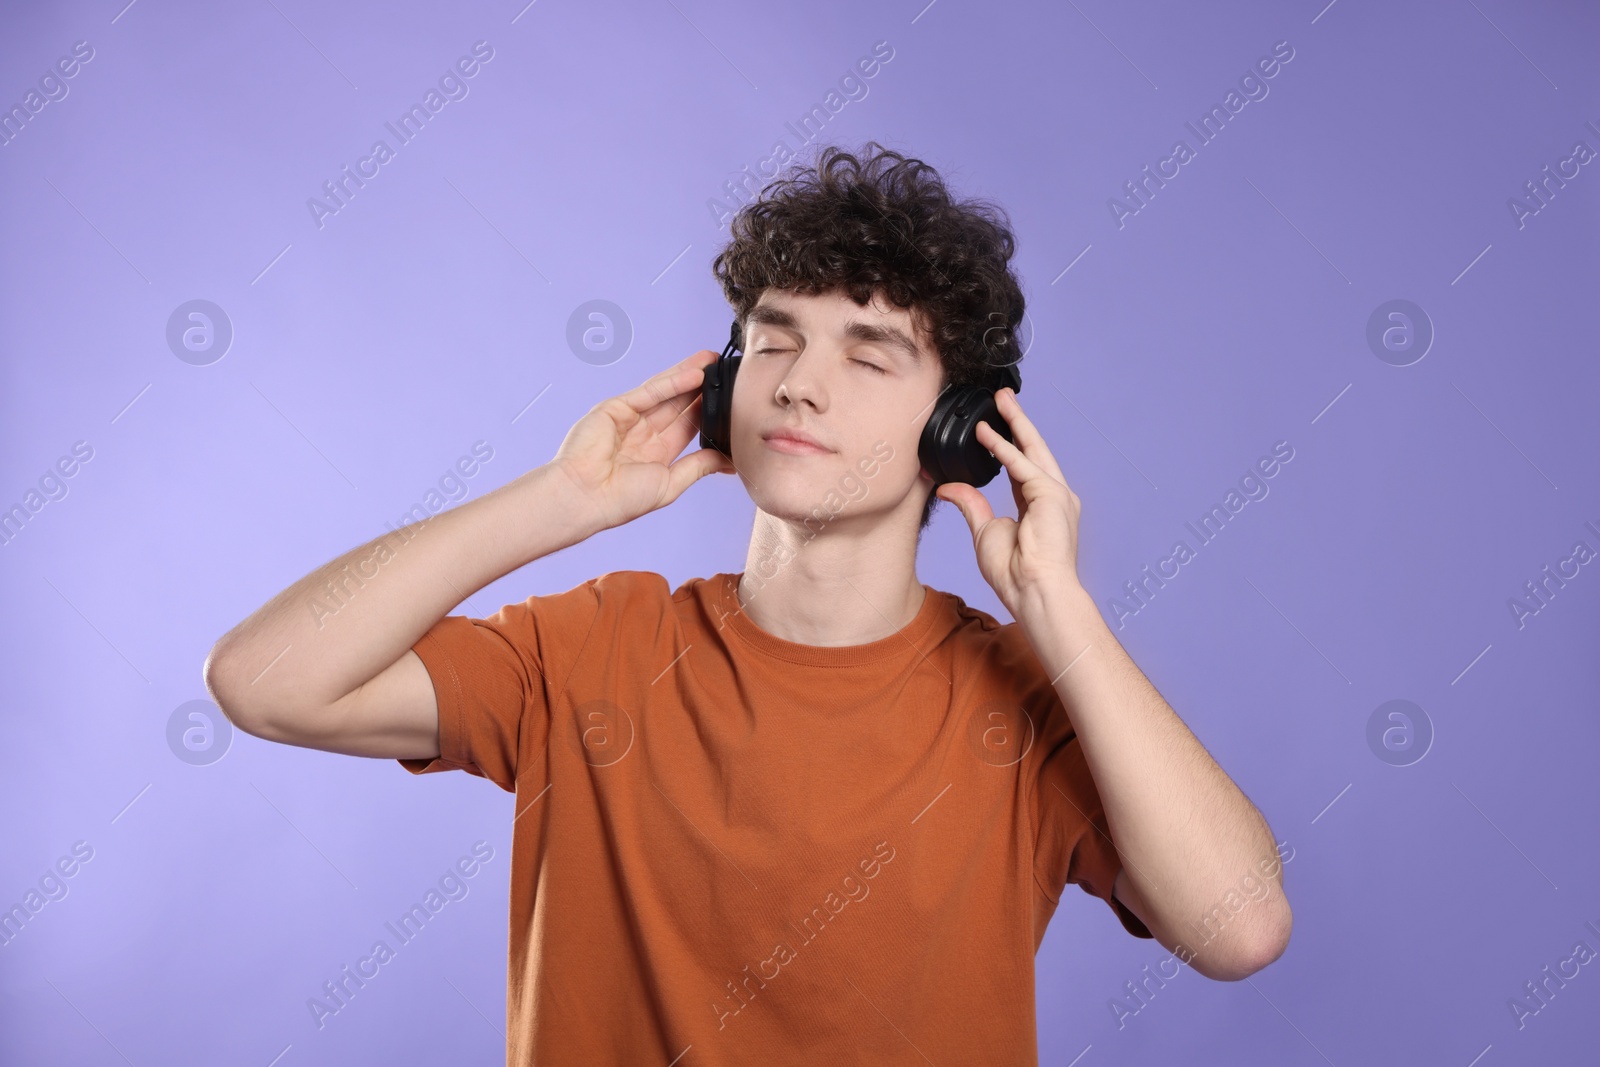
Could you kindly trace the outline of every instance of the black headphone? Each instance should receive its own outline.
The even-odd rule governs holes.
[[[1009,442],[1015,443],[1009,425],[999,413],[992,393],[1007,385],[1020,394],[1021,376],[1015,362],[994,367],[984,383],[945,387],[937,399],[920,438],[918,452],[920,463],[933,479],[935,487],[946,482],[960,482],[982,487],[1000,471],[1002,464],[978,440],[975,427],[985,420]],[[703,369],[701,446],[717,450],[730,457],[732,387],[742,356],[741,328],[737,318],[732,325],[729,341],[718,359]]]

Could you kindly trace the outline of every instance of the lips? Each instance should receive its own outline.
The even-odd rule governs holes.
[[[764,439],[775,446],[788,446],[792,449],[797,449],[808,446],[810,450],[821,452],[833,451],[810,435],[802,431],[794,429],[780,429],[764,435]]]

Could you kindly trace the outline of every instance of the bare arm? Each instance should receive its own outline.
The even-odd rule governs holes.
[[[1122,864],[1111,891],[1182,962],[1213,980],[1235,981],[1259,971],[1284,953],[1292,930],[1292,911],[1282,890],[1281,865],[1271,829],[1262,814],[1218,764],[1121,646],[1078,577],[1076,561],[1081,503],[1041,435],[1009,387],[993,392],[998,414],[1014,432],[1012,442],[984,421],[975,436],[1007,468],[1019,518],[997,516],[984,494],[968,484],[944,483],[935,493],[958,504],[971,529],[981,572],[1022,628],[1068,715],[1102,804],[1108,835]],[[1241,910],[1232,904],[1256,879],[1257,870],[1266,882],[1255,907],[1229,927],[1219,943],[1195,950],[1190,932],[1206,932],[1212,915],[1224,921]]]
[[[554,460],[475,500],[374,540],[324,565],[288,587],[221,638],[206,659],[203,676],[213,698],[238,728],[265,739],[353,755],[393,758],[430,758],[439,754],[438,711],[431,679],[411,647],[457,603],[514,569],[675,500],[688,485],[709,472],[733,472],[725,457],[704,448],[672,464],[697,429],[701,368],[717,354],[704,349],[629,392],[598,404],[572,428]]]
[[[404,757],[437,755],[437,710],[430,680],[411,646],[454,606],[479,589],[522,565],[582,540],[599,528],[587,501],[579,499],[559,468],[546,464],[482,497],[359,546],[298,580],[222,637],[208,658],[204,675],[214,698],[238,728],[271,740],[360,755]]]

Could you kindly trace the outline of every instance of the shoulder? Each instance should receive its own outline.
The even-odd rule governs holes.
[[[952,602],[955,624],[947,639],[953,642],[961,664],[976,670],[1001,676],[1026,688],[1032,687],[1042,676],[1042,669],[1024,630],[1016,621],[1002,622],[986,611],[971,606],[955,593],[939,592]]]
[[[985,611],[968,606],[955,596],[957,624],[949,639],[954,643],[954,669],[962,685],[963,699],[992,718],[997,713],[1007,716],[1027,738],[1023,772],[1036,771],[1040,762],[1075,735],[1071,720],[1021,624],[1014,621],[1001,622]]]
[[[729,576],[721,573],[706,577],[689,577],[673,588],[665,576],[657,572],[645,570],[613,570],[591,578],[588,582],[600,588],[658,594],[667,599],[680,599],[691,594],[701,586],[721,581]]]
[[[671,588],[666,577],[657,572],[645,570],[612,570],[577,583],[558,595],[583,593],[600,600],[638,599],[659,601],[663,603],[686,596],[699,584],[711,580],[703,578],[691,578],[684,582],[675,590]]]
[[[520,602],[503,606],[489,621],[520,623],[536,627],[553,639],[574,639],[587,632],[594,623],[608,615],[632,620],[650,612],[639,610],[654,601],[666,605],[671,595],[662,576],[653,572],[620,570],[608,572],[568,585],[558,579],[556,583],[565,586],[557,591],[532,595]]]
[[[601,615],[619,616],[622,622],[630,626],[654,626],[665,617],[706,610],[704,604],[715,600],[723,575],[687,578],[674,589],[663,574],[647,570],[614,570],[597,576],[583,584]]]
[[[666,577],[656,572],[641,570],[616,570],[601,574],[589,580],[588,584],[599,594],[638,596],[658,596],[663,599],[669,599],[671,594]]]

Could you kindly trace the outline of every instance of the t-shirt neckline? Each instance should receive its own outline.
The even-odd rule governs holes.
[[[947,606],[946,594],[924,584],[925,595],[917,615],[897,632],[872,642],[847,646],[817,646],[787,641],[762,629],[742,610],[737,593],[737,586],[744,572],[719,574],[718,598],[723,616],[722,624],[731,629],[746,643],[766,655],[796,663],[823,666],[854,666],[885,659],[895,655],[925,655],[932,650],[923,647],[923,642]]]

